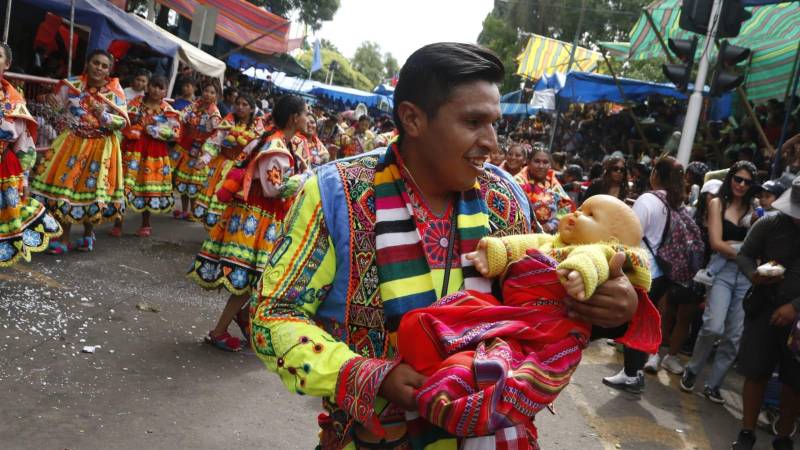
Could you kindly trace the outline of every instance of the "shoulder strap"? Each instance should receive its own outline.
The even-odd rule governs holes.
[[[660,244],[663,245],[665,241],[667,235],[670,229],[671,221],[671,214],[672,210],[666,200],[659,195],[658,196],[658,191],[651,191],[651,194],[657,198],[663,203],[667,210],[667,219],[663,229],[660,241]],[[645,236],[643,239],[651,253],[655,256],[656,254],[653,250],[650,243]]]

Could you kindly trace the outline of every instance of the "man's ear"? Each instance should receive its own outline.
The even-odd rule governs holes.
[[[398,105],[398,116],[403,128],[405,134],[411,137],[418,137],[426,130],[428,119],[427,114],[420,108],[416,105],[405,100]]]

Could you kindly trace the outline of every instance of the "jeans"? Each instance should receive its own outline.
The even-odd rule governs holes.
[[[693,355],[687,367],[693,374],[700,374],[711,352],[716,341],[720,340],[712,366],[711,372],[705,382],[705,386],[718,390],[736,357],[743,331],[745,314],[742,305],[742,301],[751,284],[744,274],[740,272],[734,260],[727,260],[715,277],[707,299],[703,317],[703,324],[694,347]]]

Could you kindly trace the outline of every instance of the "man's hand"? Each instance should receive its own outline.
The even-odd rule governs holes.
[[[768,285],[777,283],[783,281],[783,275],[777,276],[768,276],[760,274],[757,270],[751,276],[751,283],[754,285]]]
[[[570,299],[566,299],[570,317],[575,320],[585,321],[604,328],[613,328],[629,322],[636,312],[638,301],[638,297],[630,282],[621,270],[626,256],[622,253],[616,253],[609,263],[609,279],[597,288],[594,295],[587,301],[580,302]]]
[[[487,254],[488,243],[482,239],[479,242],[475,251],[466,254],[466,259],[472,262],[476,270],[484,277],[488,277],[489,273],[488,257]]]
[[[417,407],[414,397],[414,390],[420,388],[427,377],[417,372],[409,365],[404,363],[400,363],[386,375],[379,390],[379,395],[384,398],[408,411],[416,411]]]
[[[784,327],[790,325],[794,321],[797,316],[798,312],[791,303],[789,303],[782,306],[775,311],[772,316],[770,322],[773,325],[777,327]]]

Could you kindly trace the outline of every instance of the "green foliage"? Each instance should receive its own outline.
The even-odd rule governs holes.
[[[399,72],[400,68],[399,64],[396,58],[394,58],[390,51],[384,54],[384,64],[385,76],[387,79],[391,78]]]
[[[478,38],[477,42],[481,45],[493,50],[501,59],[506,69],[506,73],[501,88],[501,92],[507,92],[519,89],[519,78],[514,75],[517,65],[515,58],[519,52],[520,41],[515,30],[509,27],[507,23],[502,19],[491,13],[485,19],[483,23],[483,29]]]
[[[332,20],[335,13],[338,9],[340,5],[340,0],[247,0],[258,6],[265,7],[273,13],[283,17],[289,17],[292,12],[297,12],[301,21],[305,23],[315,31],[320,29],[323,21],[327,21]]]
[[[356,50],[351,62],[353,69],[363,74],[369,79],[373,86],[378,85],[384,77],[384,63],[382,59],[379,45],[375,42],[363,41]]]
[[[374,86],[370,80],[363,74],[355,70],[352,66],[351,62],[343,55],[329,45],[323,39],[321,47],[323,68],[313,73],[311,78],[315,80],[324,82],[328,76],[331,62],[335,60],[339,67],[334,74],[333,83],[337,85],[352,87],[358,89],[370,91]],[[313,56],[313,50],[309,49],[301,53],[297,58],[298,62],[305,67],[311,67],[311,63]]]
[[[626,62],[614,59],[609,59],[614,70],[617,76],[647,81],[663,83],[669,82],[663,74],[662,67],[664,60],[660,59],[640,60]],[[603,68],[607,71],[607,67]]]
[[[517,68],[516,58],[523,50],[528,38],[527,33],[532,33],[572,43],[578,24],[582,0],[495,0],[494,8],[483,22],[483,29],[477,42],[495,51],[506,65],[507,75],[502,87],[503,92],[519,89],[519,78],[513,75]],[[603,41],[626,41],[628,33],[640,15],[642,7],[648,4],[651,0],[586,0],[585,13],[579,36],[579,45],[589,48],[596,48],[597,43]],[[641,67],[634,63],[627,73],[646,75],[652,79],[658,75],[650,71],[646,64]]]

